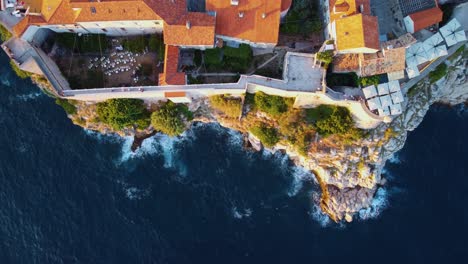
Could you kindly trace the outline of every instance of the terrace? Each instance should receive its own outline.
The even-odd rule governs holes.
[[[404,0],[399,0],[399,2],[403,16],[407,16],[407,15],[421,11],[432,8],[436,6],[436,4],[435,0],[410,0],[412,1]]]

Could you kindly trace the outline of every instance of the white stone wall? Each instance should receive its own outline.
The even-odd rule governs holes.
[[[407,16],[404,18],[404,22],[407,32],[412,33],[414,33],[414,23],[412,19],[411,20],[410,16]]]

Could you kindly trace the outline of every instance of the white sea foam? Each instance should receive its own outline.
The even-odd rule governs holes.
[[[39,92],[33,92],[28,94],[18,95],[15,97],[21,101],[27,101],[32,100],[44,95],[41,91],[37,91]]]
[[[329,216],[322,211],[319,205],[320,203],[320,193],[316,192],[313,192],[312,195],[313,201],[312,208],[309,214],[315,222],[316,221],[322,227],[326,227],[330,225],[331,224],[331,220]]]
[[[1,82],[2,86],[10,87],[11,85],[10,81],[8,79],[4,78],[2,78],[0,82]]]
[[[363,220],[373,219],[378,217],[383,210],[388,207],[388,193],[386,189],[384,188],[379,188],[369,208],[363,209],[359,211],[359,218]]]
[[[233,207],[232,210],[232,214],[234,218],[239,219],[247,218],[251,216],[253,212],[252,209],[248,208],[244,209],[238,209],[237,207]]]
[[[145,190],[139,189],[135,187],[130,187],[125,189],[126,195],[128,199],[133,200],[140,200],[146,196],[150,193],[150,191],[149,189]]]
[[[399,153],[394,153],[388,160],[389,163],[394,164],[401,164],[402,161],[400,157]]]
[[[294,167],[292,173],[293,181],[289,189],[288,194],[291,197],[297,195],[298,192],[302,189],[304,181],[305,182],[311,181],[315,180],[314,174],[311,172],[302,167],[296,166],[298,167]]]

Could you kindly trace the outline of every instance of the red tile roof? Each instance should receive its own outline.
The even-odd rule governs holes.
[[[159,76],[159,85],[182,85],[186,84],[186,77],[184,73],[178,71],[179,57],[179,48],[175,46],[166,45],[165,54],[164,71]]]
[[[195,13],[191,12],[184,15],[180,16],[178,20],[172,25],[165,24],[163,33],[165,42],[167,45],[188,46],[196,45],[213,46],[215,38],[215,27],[213,26],[215,23],[215,17],[202,13]]]
[[[415,13],[409,15],[412,20],[414,23],[414,32],[416,32],[435,24],[439,23],[442,19],[443,13],[440,8],[436,6],[436,7]]]
[[[260,43],[272,43],[276,44],[278,40],[280,16],[282,3],[281,1],[261,0],[248,0],[250,1],[241,0],[237,6],[231,4],[230,0],[206,0],[206,11],[216,11],[216,34],[229,37]]]

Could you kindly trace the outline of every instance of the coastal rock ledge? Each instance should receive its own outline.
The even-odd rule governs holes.
[[[363,139],[351,142],[334,138],[324,138],[316,137],[308,153],[300,155],[294,147],[283,142],[276,145],[270,150],[286,152],[295,164],[313,172],[321,187],[322,193],[320,206],[325,213],[336,222],[345,221],[351,222],[354,216],[362,210],[370,208],[378,190],[387,182],[381,175],[386,162],[390,158],[404,146],[407,136],[407,132],[415,129],[421,122],[432,104],[437,102],[454,105],[466,102],[468,98],[468,89],[466,81],[468,60],[465,53],[444,62],[448,65],[448,72],[446,76],[433,84],[427,79],[421,81],[407,92],[403,113],[388,124],[383,123],[376,128],[368,131],[368,135]],[[244,139],[255,149],[260,151],[263,147],[259,140],[248,133],[248,123],[257,121],[270,122],[273,126],[276,121],[259,114],[248,120],[241,120],[229,118],[211,108],[208,99],[194,101],[189,107],[195,114],[194,121],[207,123],[216,122],[225,127],[245,134]],[[96,105],[92,103],[81,103],[76,104],[77,110],[75,114],[69,116],[74,123],[88,129],[98,131],[102,133],[117,133],[121,135],[134,135],[137,140],[141,140],[155,133],[151,128],[143,131],[128,130],[116,131],[102,123],[96,121]]]

